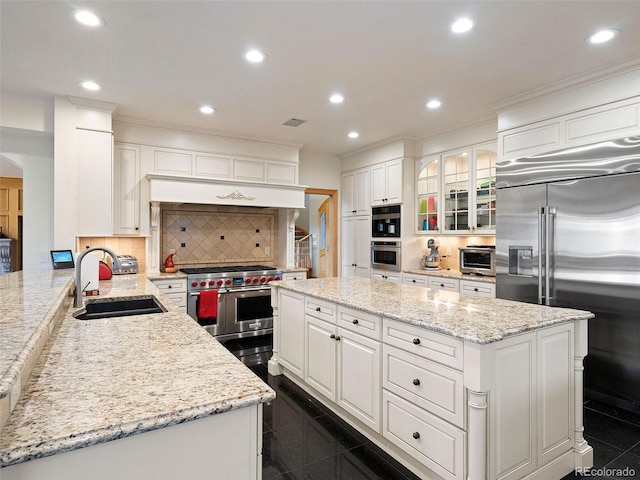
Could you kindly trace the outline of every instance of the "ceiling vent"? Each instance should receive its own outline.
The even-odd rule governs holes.
[[[297,127],[306,122],[306,120],[297,119],[295,118],[291,118],[291,119],[287,121],[282,125],[293,127]]]

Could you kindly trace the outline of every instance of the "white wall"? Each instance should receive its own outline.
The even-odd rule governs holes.
[[[23,191],[23,269],[51,268],[49,251],[54,248],[53,236],[54,222],[53,200],[54,194],[53,169],[54,171],[53,140],[51,133],[9,128],[0,128],[0,155],[7,158],[14,163],[22,167]]]
[[[51,98],[36,97],[19,94],[4,90],[0,92],[0,126],[40,132],[53,132],[54,128],[53,115],[53,102]]]
[[[300,153],[299,176],[299,184],[314,188],[319,188],[336,190],[340,190],[341,174],[341,162],[338,156],[324,153],[302,150]]]

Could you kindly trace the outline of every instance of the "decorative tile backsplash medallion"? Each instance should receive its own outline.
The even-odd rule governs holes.
[[[173,260],[177,267],[192,265],[205,266],[237,264],[262,264],[277,265],[278,237],[277,233],[278,209],[184,204],[182,205],[167,205],[161,207],[161,265],[172,249],[176,251]]]

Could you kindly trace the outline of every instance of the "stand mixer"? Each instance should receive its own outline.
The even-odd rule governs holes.
[[[438,270],[441,268],[439,263],[440,255],[438,251],[439,243],[435,239],[431,238],[427,241],[427,246],[430,250],[429,254],[422,257],[420,262],[423,269],[432,270]]]

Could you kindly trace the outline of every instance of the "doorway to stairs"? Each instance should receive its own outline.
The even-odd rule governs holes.
[[[338,208],[337,190],[309,188],[305,191],[305,210],[301,210],[296,223],[296,266],[307,269],[307,278],[317,278],[337,276],[337,270],[338,260],[337,256],[338,246],[337,240],[338,236],[337,226]]]

